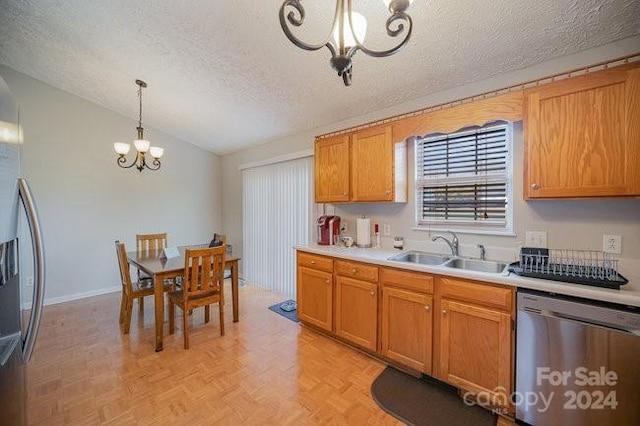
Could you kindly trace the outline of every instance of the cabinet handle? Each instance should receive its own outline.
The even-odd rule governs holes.
[[[531,183],[531,188],[534,190],[536,190],[540,188],[540,187],[537,183],[533,183],[532,185]]]
[[[348,195],[346,191],[345,193],[344,191],[343,196],[347,196]]]
[[[330,282],[330,280],[328,279],[325,281],[328,285]]]
[[[389,191],[388,189],[386,192],[386,195],[390,195],[391,193],[390,189]]]
[[[430,310],[430,306],[428,305],[426,305],[425,308],[425,310],[428,310],[426,311]]]
[[[371,291],[370,294],[373,296],[375,296],[375,291]]]
[[[352,271],[353,274],[356,274],[357,272],[358,271],[354,268]]]
[[[442,314],[445,315],[443,314],[447,314],[447,310],[442,310]]]
[[[311,264],[315,264],[316,262],[312,260],[313,261],[310,261]]]

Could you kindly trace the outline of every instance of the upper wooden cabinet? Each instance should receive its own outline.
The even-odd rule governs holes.
[[[352,201],[394,201],[394,153],[391,126],[383,126],[363,130],[352,135],[351,150],[352,159],[351,168],[351,175]]]
[[[524,119],[525,160],[524,193],[526,199],[541,198],[627,196],[640,195],[640,64],[634,63],[588,74],[525,90]]]
[[[315,194],[316,202],[345,202],[350,200],[350,135],[340,135],[316,141],[315,146]]]
[[[349,134],[335,136],[317,140],[315,146],[315,199],[316,203],[329,202],[407,202],[407,185],[406,142],[394,143],[391,124],[364,129]]]

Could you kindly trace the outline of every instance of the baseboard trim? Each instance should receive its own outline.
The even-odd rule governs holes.
[[[59,297],[45,298],[44,302],[44,306],[53,305],[86,298],[100,295],[113,293],[121,291],[122,286],[112,286],[86,292],[78,293],[73,294]],[[25,310],[31,309],[31,302],[27,302],[22,304],[22,308]]]
[[[64,296],[49,298],[44,299],[44,306],[53,305],[86,298],[100,295],[113,293],[121,291],[122,287],[120,286],[112,286],[86,292],[78,293]],[[22,309],[27,310],[31,309],[31,302],[27,302],[22,304]],[[244,285],[245,278],[239,273],[239,285]]]

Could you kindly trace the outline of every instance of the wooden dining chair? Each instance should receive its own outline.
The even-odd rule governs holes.
[[[227,239],[226,235],[222,234],[214,233],[214,235],[213,239],[210,244],[213,244],[220,245],[224,246],[226,249],[226,255],[232,255],[232,249],[231,245],[227,244]],[[225,269],[224,274],[224,278],[226,279],[231,277],[231,270],[229,269]]]
[[[136,250],[139,256],[157,256],[157,253],[167,247],[167,232],[163,233],[143,234],[136,234]],[[152,277],[138,269],[137,274],[139,281],[147,281],[152,283]],[[143,299],[140,299],[140,309],[144,311],[144,304]]]
[[[142,310],[144,297],[154,295],[154,289],[153,282],[148,280],[132,282],[130,272],[130,265],[127,258],[125,244],[117,240],[115,242],[116,251],[120,272],[122,288],[122,296],[120,310],[119,323],[123,325],[124,335],[129,333],[132,314],[133,300],[137,298],[141,312]],[[173,286],[165,286],[164,291],[168,291],[173,290]]]
[[[173,335],[175,327],[175,305],[179,306],[182,310],[184,342],[184,348],[189,349],[188,312],[193,309],[204,306],[205,310],[205,323],[209,322],[211,304],[219,303],[220,336],[224,335],[224,270],[226,249],[224,245],[218,247],[191,249],[185,249],[185,271],[182,283],[182,289],[168,293],[169,305],[169,333]]]
[[[136,234],[136,249],[139,254],[153,254],[155,257],[155,253],[167,247],[167,233],[143,234]]]

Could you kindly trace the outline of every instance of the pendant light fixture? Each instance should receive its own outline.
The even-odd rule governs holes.
[[[325,40],[318,44],[308,44],[298,39],[291,31],[289,24],[299,28],[305,21],[305,11],[300,0],[285,0],[281,6],[279,16],[282,29],[291,42],[302,49],[314,51],[326,46],[332,54],[330,61],[331,66],[343,80],[345,86],[351,85],[352,73],[352,58],[359,49],[369,56],[378,57],[384,57],[394,54],[408,42],[412,31],[412,18],[404,12],[414,0],[383,0],[391,15],[386,22],[386,32],[391,37],[397,37],[404,33],[404,38],[393,48],[381,51],[371,50],[363,45],[366,33],[366,19],[361,15],[352,11],[351,0],[336,0],[336,7],[331,30]]]
[[[138,86],[139,108],[139,118],[137,130],[137,139],[133,141],[135,147],[137,152],[135,159],[130,164],[126,165],[126,156],[130,150],[130,144],[118,142],[114,143],[114,149],[118,155],[117,164],[122,168],[130,168],[134,166],[141,172],[145,168],[152,170],[157,170],[161,167],[160,158],[164,154],[164,149],[159,147],[151,146],[149,141],[144,138],[144,130],[142,126],[142,89],[147,87],[147,83],[141,80],[135,80]],[[153,159],[151,165],[147,162],[146,157],[147,152]]]

